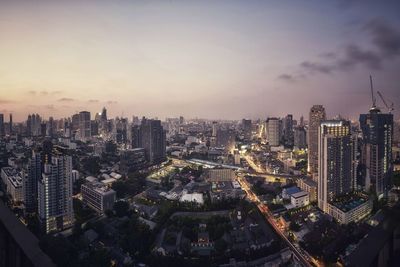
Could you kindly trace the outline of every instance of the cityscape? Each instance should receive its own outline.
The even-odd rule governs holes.
[[[0,1],[0,79],[0,267],[214,266],[218,267],[339,266],[361,267],[374,266],[400,266],[400,121],[399,117],[400,5],[395,1],[380,3],[373,1],[335,1],[323,3],[312,1],[49,1],[43,0],[36,3]]]

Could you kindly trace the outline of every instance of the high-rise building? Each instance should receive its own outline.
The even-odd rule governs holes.
[[[26,123],[27,125],[27,134],[31,136],[39,136],[42,134],[42,130],[41,125],[42,125],[42,121],[41,117],[37,114],[30,114],[32,115],[28,115],[28,118]]]
[[[25,208],[27,212],[37,212],[38,196],[38,182],[42,177],[42,161],[41,154],[37,151],[32,151],[32,156],[28,161],[26,174],[24,176],[24,194]]]
[[[13,133],[13,120],[11,112],[9,115],[9,134],[12,135]]]
[[[293,116],[292,114],[288,114],[285,118],[284,121],[283,130],[285,145],[289,147],[292,147],[294,143],[293,126]]]
[[[146,163],[145,154],[145,150],[142,148],[133,148],[135,149],[131,149],[121,150],[120,161],[120,172],[126,175],[130,172],[134,172],[139,170],[145,167]]]
[[[298,148],[298,149],[302,149],[306,148],[307,144],[306,131],[303,126],[298,126],[294,128],[294,146]]]
[[[212,136],[215,137],[217,136],[218,124],[218,122],[214,121],[212,123]]]
[[[365,183],[365,190],[375,192],[378,197],[386,196],[392,185],[392,181],[391,181],[393,172],[392,153],[393,131],[393,114],[383,113],[377,108],[373,107],[368,114],[360,114],[360,126],[363,134],[362,157],[362,165],[364,169],[366,178]]]
[[[326,120],[326,115],[324,107],[321,105],[314,105],[311,109],[309,115],[308,139],[308,172],[313,174],[313,179],[316,180],[316,175],[315,175],[318,171],[318,132],[320,125],[322,121]]]
[[[38,209],[39,219],[43,228],[44,232],[48,233],[62,230],[71,226],[74,219],[72,201],[72,158],[61,153],[57,153],[52,155],[51,163],[44,164],[44,171],[41,179],[38,183]]]
[[[251,138],[252,128],[252,121],[249,119],[243,119],[242,122],[242,128],[244,135],[245,139],[249,139]]]
[[[318,207],[325,212],[328,212],[328,203],[334,200],[335,197],[340,196],[353,190],[354,179],[352,170],[353,168],[353,157],[352,153],[353,151],[352,138],[350,130],[350,122],[342,120],[333,120],[331,121],[325,121],[320,124],[318,140],[319,167],[318,174],[318,192],[317,196],[318,200]]]
[[[229,150],[230,149],[234,146],[235,142],[235,132],[229,129],[219,129],[217,130],[216,139],[216,146],[219,147],[224,147],[224,148]]]
[[[79,114],[79,126],[80,136],[81,140],[85,141],[91,138],[91,119],[90,112],[86,111],[81,111]]]
[[[279,146],[280,142],[281,130],[281,123],[279,119],[277,118],[268,118],[266,122],[266,127],[267,139],[270,146]]]
[[[0,137],[5,135],[4,122],[4,114],[0,114]]]
[[[105,107],[103,107],[101,115],[101,120],[103,121],[107,121],[107,111]]]
[[[161,124],[161,120],[154,120],[143,118],[140,126],[134,126],[132,129],[133,148],[145,148],[146,160],[151,164],[160,162],[165,159],[166,147],[166,133]]]

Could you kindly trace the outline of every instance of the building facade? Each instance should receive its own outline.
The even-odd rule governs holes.
[[[334,200],[335,197],[353,191],[352,162],[352,148],[350,128],[350,122],[342,120],[323,121],[319,129],[318,146],[319,150],[318,177],[318,207],[326,213],[328,210],[328,203]]]
[[[392,185],[393,166],[392,159],[393,127],[393,114],[382,114],[378,108],[372,108],[368,114],[360,114],[360,126],[363,134],[362,157],[362,164],[365,174],[365,190],[375,192],[378,197],[386,196]]]
[[[309,115],[308,138],[308,172],[312,174],[318,173],[318,132],[320,125],[322,121],[326,120],[326,113],[324,107],[321,105],[314,105],[311,109]],[[314,174],[313,177],[317,177]]]
[[[45,233],[60,231],[72,226],[74,218],[73,212],[72,199],[72,159],[70,156],[59,154],[54,154],[52,157],[51,163],[44,164],[44,172],[41,179],[38,183],[38,208],[39,220]]]

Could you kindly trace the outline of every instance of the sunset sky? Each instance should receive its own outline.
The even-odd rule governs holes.
[[[400,101],[400,1],[298,1],[208,0],[120,1],[0,1],[0,113],[12,113],[16,121],[25,120],[28,113],[38,113],[45,117],[66,117],[81,109],[99,113],[104,105],[112,116],[146,116],[163,118],[182,115],[186,117],[240,119],[244,117],[263,118],[291,113],[297,118],[302,114],[306,116],[312,104],[324,104],[330,116],[341,114],[350,118],[357,118],[359,113],[366,112],[371,104],[369,89],[369,74],[373,75],[376,89],[381,91],[388,100],[395,103],[397,117]]]

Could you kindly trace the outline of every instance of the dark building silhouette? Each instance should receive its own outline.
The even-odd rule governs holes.
[[[146,155],[146,160],[152,164],[160,162],[165,159],[166,147],[166,133],[161,124],[161,120],[154,120],[143,118],[141,122],[140,126],[135,126],[132,128],[133,146],[135,148],[144,148]]]
[[[393,114],[383,114],[378,108],[373,107],[368,114],[360,114],[360,126],[363,134],[362,157],[362,165],[364,169],[365,177],[365,189],[368,191],[373,191],[379,196],[386,196],[392,186],[392,182],[391,180],[393,172],[392,156],[393,122]]]

